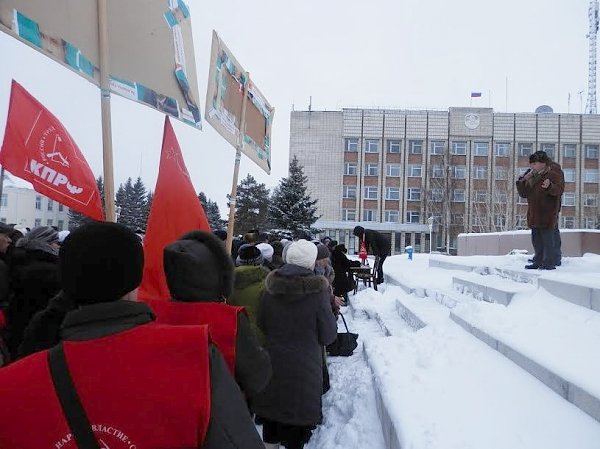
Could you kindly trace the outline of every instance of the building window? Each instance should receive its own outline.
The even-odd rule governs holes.
[[[431,189],[430,193],[430,197],[431,201],[436,202],[442,202],[443,200],[444,190],[439,188],[434,188],[436,189]]]
[[[565,206],[574,206],[575,204],[575,193],[571,192],[564,192],[562,198],[562,205]]]
[[[387,187],[386,190],[386,200],[399,200],[400,198],[400,188],[398,187]]]
[[[58,207],[58,211],[61,212],[64,210],[64,205],[61,203],[59,203]]]
[[[376,210],[372,209],[365,209],[363,212],[363,221],[370,222],[376,221]]]
[[[408,168],[408,176],[411,177],[422,177],[422,167],[419,163],[419,165],[409,165]]]
[[[430,154],[435,155],[440,155],[444,154],[445,150],[445,142],[443,141],[431,141],[430,148]]]
[[[515,218],[515,225],[517,229],[525,229],[527,226],[527,220],[526,216],[522,215],[516,215]]]
[[[378,176],[378,164],[376,163],[368,163],[370,164],[366,164],[365,175],[366,176]]]
[[[53,219],[47,219],[47,224],[45,225],[49,226],[52,226],[53,224]]]
[[[575,217],[569,216],[562,216],[561,219],[562,223],[561,228],[568,229],[573,229],[575,226]]]
[[[555,156],[555,144],[551,143],[542,143],[541,146],[541,150],[547,153],[547,154],[550,158],[554,158]]]
[[[584,197],[584,206],[593,207],[597,207],[598,203],[597,198],[598,200],[598,195],[596,194],[585,194]]]
[[[451,215],[451,223],[457,225],[464,225],[464,214],[460,213],[454,213],[452,214]]]
[[[453,202],[465,202],[465,190],[463,189],[454,189],[453,192]]]
[[[453,166],[453,178],[458,179],[466,179],[466,175],[467,171],[466,166]]]
[[[408,193],[407,200],[410,201],[420,201],[421,199],[421,189],[419,188],[408,188]]]
[[[368,153],[378,153],[379,151],[379,140],[375,139],[366,139],[365,142],[365,152]]]
[[[42,226],[41,225],[41,219],[38,218],[34,220],[34,227]]]
[[[452,142],[452,154],[455,155],[466,155],[466,142]]]
[[[359,139],[357,138],[346,138],[345,141],[345,151],[348,152],[357,152],[358,150],[358,143]]]
[[[7,219],[5,217],[1,217],[3,218],[0,218],[0,222],[5,223],[7,223]]]
[[[575,158],[576,156],[576,144],[564,144],[563,149],[563,157],[566,158]]]
[[[505,230],[507,222],[506,215],[502,215],[496,214],[498,215],[494,215],[494,220],[495,226],[500,228]]]
[[[444,176],[444,171],[443,166],[437,165],[433,165],[431,169],[431,177],[434,178],[443,178]]]
[[[499,157],[508,157],[509,155],[510,147],[510,143],[496,143],[496,156]]]
[[[386,210],[384,214],[385,222],[397,223],[399,220],[399,211],[396,211]]]
[[[487,179],[487,166],[474,166],[473,169],[473,178],[476,179]]]
[[[48,198],[47,209],[49,211],[53,211],[53,200],[49,199]]]
[[[350,198],[355,199],[357,195],[357,190],[356,186],[349,185],[345,185],[344,187],[343,185],[343,198]]]
[[[481,191],[477,190],[479,191],[475,191],[474,200],[477,203],[487,203],[488,198],[487,191]]]
[[[408,211],[406,214],[406,222],[409,223],[419,223],[420,221],[420,213],[417,211]]]
[[[532,154],[533,147],[533,143],[520,143],[518,147],[519,149],[519,156],[523,157],[527,157]]]
[[[401,165],[399,164],[387,164],[386,171],[387,176],[392,177],[400,177],[401,175]]]
[[[598,170],[596,169],[587,169],[589,170],[584,170],[584,182],[589,183],[598,183]]]
[[[345,163],[344,166],[344,175],[356,175],[357,173],[357,163]]]
[[[585,145],[585,157],[588,159],[598,159],[599,157],[599,149],[598,145]]]
[[[400,150],[401,144],[399,140],[388,140],[387,143],[387,152],[390,153],[400,153]]]
[[[587,229],[596,229],[596,227],[597,219],[594,217],[585,217],[584,220],[584,228]]]
[[[575,169],[569,168],[565,168],[564,170],[563,168],[564,178],[565,182],[575,182]]]
[[[413,140],[409,141],[409,146],[410,154],[422,154],[422,150],[423,142],[422,140]]]
[[[35,199],[35,209],[37,210],[41,210],[41,204],[42,200],[41,196],[37,195]]]
[[[524,198],[518,195],[517,196],[517,204],[525,205],[528,204],[527,198]]]
[[[489,144],[486,142],[475,142],[475,146],[474,151],[475,156],[488,156]]]
[[[494,202],[494,203],[501,204],[506,204],[508,201],[508,195],[506,191],[496,191],[493,196]]]
[[[494,170],[496,180],[508,180],[508,168],[503,166],[496,166]]]
[[[64,221],[62,220],[58,220],[58,224],[57,226],[59,231],[65,230],[64,229]]]
[[[342,220],[345,221],[356,221],[356,210],[354,209],[342,209]]]
[[[3,207],[7,207],[8,205],[8,195],[5,193],[3,193],[1,199],[1,206]]]
[[[378,188],[374,186],[369,186],[364,188],[364,199],[377,199],[378,195]]]

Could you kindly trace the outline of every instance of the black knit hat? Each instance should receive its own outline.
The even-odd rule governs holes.
[[[236,265],[263,265],[264,259],[260,250],[260,249],[253,245],[247,244],[243,244],[238,250],[238,255],[236,261]]]
[[[209,232],[199,231],[194,231],[184,235],[180,239],[165,247],[163,255],[164,269],[166,279],[172,298],[178,301],[197,302],[218,302],[228,298],[233,290],[234,268],[232,259],[227,253],[224,243],[219,237]]]
[[[539,150],[529,156],[529,161],[530,163],[539,162],[548,164],[552,161],[545,151],[541,150]]]
[[[128,228],[120,224],[107,222],[94,222],[80,226],[68,235],[60,249],[59,256],[60,273],[64,292],[77,304],[89,304],[114,301],[119,299],[139,286],[142,279],[144,260],[143,249],[139,238]]]

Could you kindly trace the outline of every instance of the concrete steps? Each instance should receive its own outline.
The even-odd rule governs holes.
[[[543,277],[538,280],[539,287],[545,289],[553,295],[578,306],[600,312],[600,279],[596,282],[584,282],[588,285],[577,284],[553,278],[545,278]]]
[[[496,276],[485,276],[473,273],[465,273],[459,275],[453,276],[452,281],[453,287],[463,294],[469,294],[479,300],[508,306],[515,295],[523,293],[532,293],[536,290],[535,286],[500,278]]]

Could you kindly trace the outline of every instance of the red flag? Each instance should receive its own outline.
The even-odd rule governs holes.
[[[8,114],[3,144],[0,151],[0,162],[10,173],[31,183],[36,191],[76,211],[96,220],[103,220],[103,214],[100,194],[93,174],[84,157],[72,138],[57,118],[53,115],[18,83],[13,80]]]
[[[181,151],[168,117],[165,117],[164,131],[159,172],[144,240],[144,247],[145,263],[142,283],[139,290],[138,297],[143,300],[169,299],[170,295],[164,274],[163,261],[163,249],[187,232],[194,230],[200,230],[211,231],[206,215],[195,191],[185,165]]]

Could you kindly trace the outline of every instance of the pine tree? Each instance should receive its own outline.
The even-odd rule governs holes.
[[[198,194],[198,197],[206,214],[210,227],[213,230],[222,229],[225,224],[224,220],[222,220],[218,204],[214,201],[207,198],[203,191]]]
[[[264,184],[258,184],[254,177],[249,174],[238,186],[236,198],[235,224],[234,229],[234,234],[241,234],[253,229],[265,230],[268,226],[269,222],[268,217],[269,191]]]
[[[146,209],[147,208],[148,194],[141,177],[138,177],[132,188],[131,195],[131,204],[130,202],[132,220],[134,229],[140,229],[145,230],[147,222]]]
[[[152,191],[148,191],[146,198],[146,203],[143,214],[144,224],[145,225],[141,228],[146,231],[148,222],[153,199],[153,193]]]
[[[317,208],[317,200],[311,200],[306,187],[307,178],[303,172],[303,168],[298,162],[295,156],[289,165],[289,176],[286,178],[282,178],[279,184],[274,190],[270,203],[269,210],[269,217],[273,227],[283,230],[290,230],[295,237],[306,237],[315,233],[315,229],[311,228],[312,224],[319,218],[316,214]]]
[[[119,212],[117,222],[122,224],[134,230],[138,227],[135,217],[136,210],[133,199],[134,197],[134,186],[131,178],[128,178],[125,184],[121,184],[117,191],[115,202]]]
[[[69,230],[73,230],[82,225],[93,220],[83,214],[76,211],[70,208],[68,213],[69,221]],[[100,176],[95,180],[100,194],[101,201],[103,212],[105,209],[104,188],[103,177]]]

